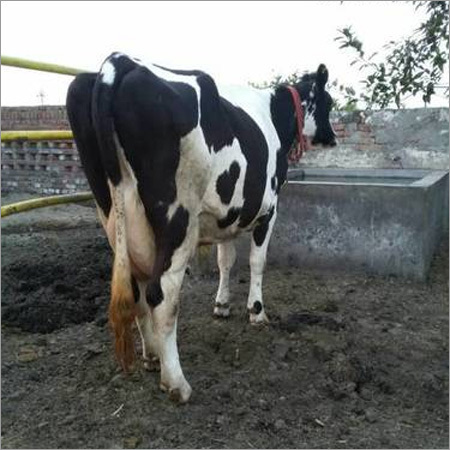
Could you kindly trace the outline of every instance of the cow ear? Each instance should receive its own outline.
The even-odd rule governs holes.
[[[324,89],[326,84],[328,80],[328,70],[324,64],[320,64],[317,70],[317,78],[316,76],[317,83],[317,87],[321,89]]]

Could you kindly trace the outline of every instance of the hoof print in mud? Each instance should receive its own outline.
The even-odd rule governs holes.
[[[306,312],[300,313],[291,313],[286,318],[279,321],[277,325],[282,330],[291,333],[304,329],[308,326],[316,325],[332,331],[339,331],[345,327],[345,323],[339,320],[329,316],[322,315]]]

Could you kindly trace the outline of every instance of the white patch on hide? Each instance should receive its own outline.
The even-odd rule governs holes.
[[[114,81],[116,73],[116,70],[113,64],[108,60],[102,65],[101,72],[100,72],[102,76],[102,82],[108,85],[112,85]]]

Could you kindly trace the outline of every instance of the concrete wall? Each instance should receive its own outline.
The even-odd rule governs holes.
[[[332,121],[338,136],[339,145],[332,149],[318,149],[307,152],[298,167],[327,167],[350,168],[383,168],[426,169],[449,170],[449,112],[448,108],[417,109],[392,110],[346,113],[332,112]]]

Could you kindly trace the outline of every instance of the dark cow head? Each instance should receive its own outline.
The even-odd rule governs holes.
[[[294,86],[300,94],[304,109],[305,121],[304,133],[310,140],[313,145],[321,144],[324,146],[335,146],[336,142],[335,133],[331,125],[329,117],[332,105],[332,98],[325,88],[328,78],[328,70],[324,64],[320,64],[316,73],[302,75],[301,81]]]

